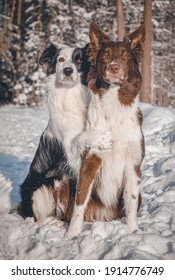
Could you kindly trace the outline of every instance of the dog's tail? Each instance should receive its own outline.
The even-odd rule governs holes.
[[[43,222],[47,217],[55,215],[55,212],[56,202],[54,198],[54,194],[52,190],[52,188],[48,188],[48,186],[44,185],[41,186],[41,187],[36,190],[33,194],[32,199],[32,206],[33,214],[37,222]]]

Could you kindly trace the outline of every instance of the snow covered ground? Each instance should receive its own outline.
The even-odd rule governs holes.
[[[47,110],[45,106],[38,110],[26,108],[26,109],[11,106],[0,107],[0,218],[0,259],[171,259],[175,260],[175,110],[168,108],[154,107],[146,104],[141,106],[144,116],[144,124],[143,128],[146,142],[146,155],[143,167],[143,172],[141,190],[143,201],[138,220],[140,230],[135,234],[130,234],[128,227],[125,222],[125,219],[109,222],[96,222],[92,224],[85,224],[83,232],[78,238],[71,240],[64,239],[64,236],[67,226],[59,228],[50,223],[43,225],[35,224],[33,218],[28,218],[24,220],[16,213],[10,210],[17,205],[20,199],[19,194],[19,187],[26,175],[37,146],[40,135],[46,125],[48,117]]]

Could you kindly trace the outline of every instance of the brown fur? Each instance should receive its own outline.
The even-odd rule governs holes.
[[[92,22],[89,34],[91,42],[88,47],[89,51],[89,61],[91,62],[91,66],[88,77],[88,87],[92,90],[94,94],[98,94],[101,96],[106,93],[107,89],[109,88],[109,84],[104,80],[104,76],[105,70],[104,66],[111,62],[113,60],[117,61],[118,64],[122,64],[124,71],[127,75],[119,90],[119,100],[123,105],[128,106],[132,104],[135,98],[139,92],[141,85],[141,77],[140,73],[135,65],[132,61],[133,59],[137,61],[136,64],[140,61],[143,55],[144,30],[144,26],[142,25],[134,32],[128,35],[124,38],[123,42],[116,42],[110,41],[108,36],[99,29],[95,22]],[[93,35],[96,34],[96,36]]]
[[[77,185],[77,189],[76,204],[78,205],[82,205],[85,201],[86,198],[89,191],[90,186],[93,181],[93,179],[95,176],[95,175],[101,164],[101,158],[94,154],[90,155],[86,154],[82,162],[82,167],[80,171],[79,179]]]

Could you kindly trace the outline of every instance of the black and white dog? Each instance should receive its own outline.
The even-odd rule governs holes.
[[[40,65],[47,64],[48,86],[49,95],[48,98],[48,105],[50,118],[47,126],[40,139],[39,145],[33,160],[31,164],[29,172],[25,180],[21,186],[21,198],[22,196],[21,208],[23,217],[34,216],[36,221],[43,222],[47,217],[54,216],[57,212],[65,210],[61,209],[62,205],[57,203],[58,190],[62,186],[61,182],[65,180],[69,180],[69,186],[72,187],[72,193],[75,193],[74,189],[76,185],[76,179],[79,173],[81,162],[81,152],[86,147],[96,147],[102,149],[108,149],[110,144],[110,135],[104,131],[85,131],[88,103],[89,105],[89,94],[84,82],[84,77],[88,69],[88,64],[86,60],[86,48],[83,49],[66,47],[59,49],[52,45],[45,49],[39,60]]]

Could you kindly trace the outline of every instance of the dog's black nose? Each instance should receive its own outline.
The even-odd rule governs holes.
[[[67,67],[63,69],[63,73],[67,76],[71,76],[72,72],[73,74],[73,69],[69,67]]]

